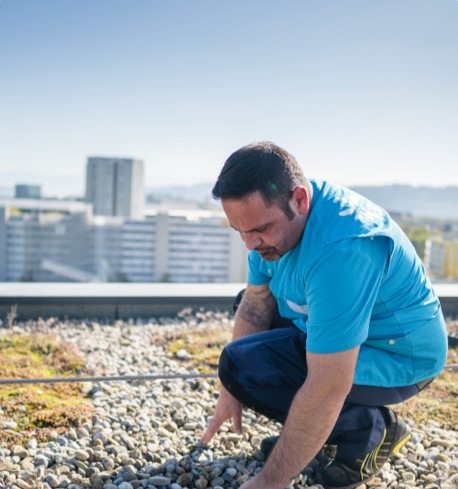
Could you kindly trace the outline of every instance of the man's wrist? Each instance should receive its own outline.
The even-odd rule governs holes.
[[[259,474],[255,477],[259,478],[260,487],[262,487],[265,489],[283,489],[290,484],[290,478],[286,478],[282,481],[281,476],[283,471],[280,467],[275,467],[273,463],[266,462],[266,464]]]

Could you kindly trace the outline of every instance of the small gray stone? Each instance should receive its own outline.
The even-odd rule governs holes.
[[[125,481],[120,484],[119,484],[118,488],[121,489],[133,489],[132,483],[131,485],[130,483]],[[105,485],[104,487],[106,487]]]
[[[85,450],[76,450],[74,455],[77,460],[83,461],[87,461],[90,457],[89,453]]]
[[[20,489],[31,489],[32,487],[33,486],[29,483],[20,478],[10,482],[14,482],[14,485],[18,487]]]
[[[12,449],[11,447],[11,452],[12,456],[20,457],[19,458],[19,459],[23,459],[27,457],[29,454],[27,450],[23,446],[19,445],[13,445]]]
[[[210,483],[213,488],[215,488],[219,486],[223,486],[225,485],[225,481],[222,477],[218,477],[210,481],[212,482]]]
[[[149,484],[156,486],[169,486],[171,482],[171,481],[169,478],[161,476],[153,476],[148,479]]]
[[[34,438],[33,438],[29,440],[26,445],[29,450],[34,450],[36,449],[38,444],[36,439]]]
[[[122,475],[122,479],[127,482],[130,482],[138,479],[136,475],[133,471],[129,470],[126,470]]]
[[[34,464],[36,467],[41,466],[47,467],[49,463],[49,459],[46,456],[42,455],[36,455],[34,460]]]
[[[191,356],[185,349],[181,349],[176,352],[177,359],[185,361],[191,359]]]
[[[180,475],[177,479],[177,483],[181,485],[182,487],[186,487],[190,485],[191,484],[193,480],[193,476],[192,473],[186,472],[185,473]]]
[[[204,478],[201,477],[197,479],[194,484],[196,488],[197,489],[206,489],[208,486],[208,480]]]
[[[48,474],[44,479],[45,482],[52,488],[56,488],[60,486],[59,479],[53,474]]]

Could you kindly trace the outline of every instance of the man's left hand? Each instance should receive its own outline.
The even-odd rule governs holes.
[[[285,486],[272,485],[270,484],[263,478],[262,473],[259,473],[253,478],[241,485],[239,489],[284,489]]]

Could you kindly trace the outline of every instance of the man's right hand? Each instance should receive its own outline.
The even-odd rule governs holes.
[[[233,336],[233,340],[269,329],[275,313],[276,303],[267,283],[262,285],[253,285],[248,283],[239,306],[235,315]],[[213,437],[226,420],[232,419],[235,432],[239,434],[242,432],[242,404],[236,399],[222,386],[216,406],[214,415],[201,439],[202,443],[207,444]]]
[[[222,386],[220,393],[215,409],[214,415],[201,439],[202,443],[207,444],[213,437],[225,421],[232,418],[234,430],[239,434],[242,432],[242,404],[236,399]]]

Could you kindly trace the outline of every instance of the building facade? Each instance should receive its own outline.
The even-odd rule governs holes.
[[[23,184],[16,184],[15,187],[15,198],[22,198],[41,199],[41,186],[37,185]]]
[[[145,218],[137,219],[114,216],[95,216],[92,212],[92,206],[82,203],[68,203],[64,201],[49,201],[50,207],[46,208],[46,201],[12,200],[0,202],[0,281],[16,282],[21,281],[54,282],[82,281],[117,282],[245,282],[247,269],[246,260],[247,252],[237,233],[229,227],[222,211],[173,211],[153,213]]]
[[[141,219],[143,215],[144,203],[144,174],[143,161],[139,160],[123,158],[89,157],[87,162],[86,173],[86,202],[92,204],[94,215],[99,216],[114,216]]]

